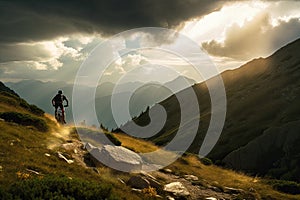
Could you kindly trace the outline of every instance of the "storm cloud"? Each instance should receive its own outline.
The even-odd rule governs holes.
[[[219,9],[224,5],[224,1],[199,0],[104,0],[55,0],[35,1],[31,0],[25,1],[13,1],[0,1],[0,43],[23,42],[47,40],[63,35],[75,33],[86,33],[88,34],[99,33],[105,36],[129,29],[138,27],[155,26],[170,28],[179,27],[183,21],[205,15]]]

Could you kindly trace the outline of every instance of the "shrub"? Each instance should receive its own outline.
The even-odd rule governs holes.
[[[41,109],[35,105],[31,104],[28,104],[25,100],[20,98],[20,106],[24,108],[30,112],[37,115],[42,116],[45,112]]]
[[[3,199],[8,200],[12,200],[12,195],[10,194],[2,188],[0,186],[0,199],[1,199],[5,200]]]
[[[1,92],[0,95],[1,95],[0,98],[0,102],[11,106],[15,107],[19,105],[19,103],[16,98],[12,98],[8,95],[5,94],[3,95],[4,92]],[[8,92],[7,94],[9,94]]]
[[[117,146],[121,146],[121,141],[120,141],[111,133],[105,133],[105,134],[110,141],[115,145]]]
[[[10,93],[5,91],[0,91],[0,95],[1,95],[13,98],[19,98],[19,96],[15,94]]]
[[[157,192],[155,188],[150,187],[142,189],[142,193],[146,195],[147,196],[152,197],[156,197],[157,196]]]
[[[15,106],[19,106],[18,105],[32,113],[38,115],[38,116],[42,116],[45,112],[41,109],[35,105],[31,104],[29,104],[23,99],[18,96],[11,93],[5,92],[1,91],[3,92],[0,92],[0,95],[2,95],[1,101],[7,104]]]
[[[35,105],[31,104],[30,106],[29,104],[30,111],[34,114],[39,115],[37,116],[41,116],[45,113],[44,110],[41,109]]]
[[[99,199],[117,199],[112,192],[112,186],[108,184],[102,183],[91,182],[83,180],[77,179],[70,179],[66,177],[57,177],[49,176],[42,178],[36,178],[30,179],[23,181],[19,181],[10,186],[6,191],[0,189],[0,195],[9,199],[63,199],[84,199],[88,200]]]
[[[282,192],[290,194],[300,194],[300,184],[297,183],[292,181],[278,180],[272,180],[274,181],[270,181],[270,182],[274,189],[279,191]]]
[[[203,157],[205,158],[200,158],[201,163],[205,165],[212,165],[213,164],[212,160],[208,159],[210,158]]]
[[[48,130],[48,126],[44,120],[40,118],[38,118],[28,114],[24,114],[16,112],[2,112],[4,113],[0,113],[0,118],[4,119],[6,121],[12,122],[25,126],[34,126],[38,130],[44,132],[45,132]]]

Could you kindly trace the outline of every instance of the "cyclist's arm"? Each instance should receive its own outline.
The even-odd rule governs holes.
[[[54,97],[51,102],[52,102],[53,107],[55,104],[55,97]]]
[[[67,98],[64,96],[63,95],[63,100],[65,100],[67,104],[66,106],[68,106],[69,102]]]

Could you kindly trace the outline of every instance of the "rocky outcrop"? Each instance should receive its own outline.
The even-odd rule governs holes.
[[[289,160],[289,154],[293,154],[294,148],[300,145],[296,143],[300,141],[299,129],[300,131],[300,121],[294,121],[280,127],[271,128],[266,130],[263,135],[259,136],[254,140],[250,142],[245,146],[227,155],[223,160],[226,165],[237,170],[244,170],[250,172],[258,172],[262,174],[268,173],[268,170],[271,169],[277,165],[280,165],[280,160],[284,158],[285,159],[285,163],[288,167],[288,162],[291,162],[293,160]],[[281,166],[277,166],[278,168]]]
[[[103,147],[99,148],[95,147],[90,144],[86,144],[86,148],[95,159],[105,165],[118,170],[120,171],[131,172],[141,171],[143,162],[141,157],[136,153],[132,151],[121,146],[104,145]]]

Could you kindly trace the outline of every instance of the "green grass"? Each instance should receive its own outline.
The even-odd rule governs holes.
[[[1,113],[0,114],[0,118],[1,118],[8,122],[13,122],[20,125],[25,126],[32,126],[36,128],[38,130],[42,132],[44,132],[48,131],[49,128],[45,120],[41,118],[39,118],[29,114],[25,114],[16,112],[3,112]]]
[[[100,199],[98,200],[111,199],[120,199],[112,194],[112,186],[108,184],[104,183],[98,183],[94,181],[88,181],[81,179],[71,179],[67,177],[51,176],[47,176],[45,177],[28,179],[16,182],[8,188],[4,189],[0,189],[0,199],[12,200],[19,199],[59,199],[63,200],[72,199],[76,199],[80,200],[82,199],[91,200]]]

